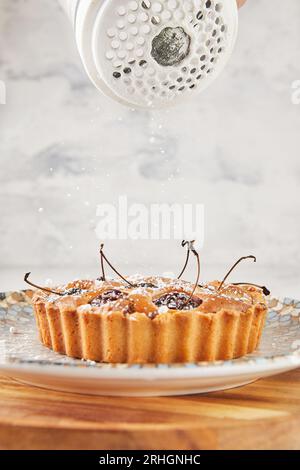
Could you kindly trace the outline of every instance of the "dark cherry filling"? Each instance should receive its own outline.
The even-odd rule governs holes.
[[[109,302],[113,302],[125,297],[126,294],[120,290],[114,289],[115,290],[110,290],[105,292],[99,296],[93,299],[91,303],[92,306],[100,306],[104,305]]]
[[[202,300],[196,297],[189,298],[191,297],[185,293],[179,292],[174,292],[172,293],[168,293],[155,300],[154,299],[154,304],[159,307],[165,306],[172,310],[172,309],[177,310],[190,310],[198,307],[202,302]]]
[[[159,287],[153,284],[154,283],[149,282],[141,281],[143,282],[139,282],[136,286],[138,287],[153,288],[157,288]]]
[[[73,295],[78,295],[82,294],[83,290],[84,289],[79,288],[75,288],[75,287],[62,292],[63,297],[64,296]]]
[[[128,304],[123,311],[124,316],[126,314],[131,314],[135,313],[135,307],[133,302],[128,302]]]

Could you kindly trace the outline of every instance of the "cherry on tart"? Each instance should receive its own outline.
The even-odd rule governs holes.
[[[208,361],[232,359],[254,351],[258,346],[262,332],[267,311],[267,305],[265,297],[269,292],[266,287],[245,283],[226,284],[228,277],[240,262],[245,259],[257,259],[252,256],[240,258],[228,272],[222,281],[215,281],[205,285],[200,283],[200,257],[192,242],[183,241],[182,246],[188,248],[183,269],[177,279],[138,276],[126,277],[114,268],[104,252],[104,245],[100,247],[101,267],[101,277],[93,281],[76,281],[56,288],[40,287],[29,279],[30,272],[26,274],[24,280],[31,286],[37,289],[33,297],[33,306],[42,343],[55,351],[72,357],[102,362],[121,363],[166,363]],[[197,269],[196,278],[193,284],[182,279],[192,254],[196,261]],[[105,270],[106,264],[120,279],[108,279]]]
[[[112,289],[104,292],[92,300],[90,303],[93,306],[101,307],[101,306],[106,304],[110,302],[114,302],[122,298],[126,295],[125,293],[121,291],[116,289]]]
[[[159,307],[164,306],[171,310],[189,310],[197,308],[203,302],[200,298],[195,296],[191,297],[191,296],[183,292],[171,292],[163,295],[157,299],[154,300],[154,304]]]

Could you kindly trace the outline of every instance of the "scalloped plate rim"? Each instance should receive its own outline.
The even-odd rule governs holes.
[[[262,359],[260,364],[248,362],[243,364],[225,363],[221,365],[203,365],[192,363],[187,363],[180,365],[161,365],[145,366],[121,364],[117,364],[112,366],[108,363],[107,367],[100,368],[86,367],[88,368],[73,367],[69,365],[33,364],[20,363],[7,365],[0,363],[0,372],[19,371],[23,373],[26,372],[36,375],[82,378],[83,379],[126,379],[145,380],[166,379],[193,378],[197,379],[206,378],[221,378],[229,376],[236,377],[245,374],[265,374],[269,372],[275,373],[300,367],[300,354],[277,357],[275,360],[271,358]]]

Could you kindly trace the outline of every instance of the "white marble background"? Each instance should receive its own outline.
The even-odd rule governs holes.
[[[215,84],[196,100],[169,112],[133,111],[117,104],[99,94],[89,82],[81,66],[70,26],[55,0],[1,0],[0,5],[0,79],[5,81],[7,88],[7,105],[0,105],[0,290],[22,286],[21,275],[30,269],[38,282],[50,277],[61,279],[71,275],[81,276],[98,272],[97,241],[95,231],[97,203],[115,201],[118,194],[127,194],[131,202],[189,202],[206,204],[205,245],[202,252],[204,277],[219,277],[237,257],[252,253],[257,255],[259,264],[243,266],[236,277],[268,284],[285,293],[299,296],[300,232],[300,157],[299,153],[300,107],[291,103],[291,83],[300,78],[300,0],[250,0],[240,13],[240,32],[236,49],[229,65]],[[180,268],[183,254],[175,242],[111,242],[106,248],[122,270],[171,271]]]

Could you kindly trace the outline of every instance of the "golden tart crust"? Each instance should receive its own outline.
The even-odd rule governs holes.
[[[187,282],[156,277],[149,278],[131,277],[130,282],[141,285],[133,287],[118,281],[76,281],[57,289],[63,296],[37,291],[32,300],[41,342],[55,351],[76,358],[109,363],[174,363],[225,360],[236,358],[252,352],[258,347],[265,321],[267,310],[266,300],[260,289],[252,286],[242,286],[226,285],[218,293],[219,282],[215,281],[204,287],[198,286],[193,296],[193,302],[185,305],[193,290],[193,285]]]

